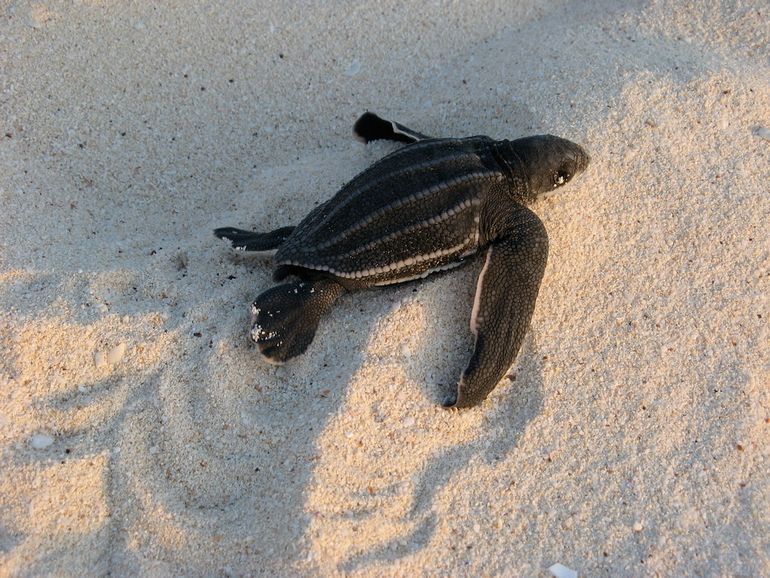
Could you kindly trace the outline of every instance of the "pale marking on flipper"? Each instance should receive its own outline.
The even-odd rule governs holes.
[[[477,279],[476,290],[470,320],[470,330],[475,337],[478,337],[478,315],[480,307],[481,296],[484,279],[487,272],[493,250],[491,246],[490,246],[487,251],[486,259]]]
[[[404,144],[413,144],[420,141],[432,139],[433,138],[413,130],[392,120],[385,119],[377,114],[370,111],[367,111],[360,116],[353,126],[353,134],[356,139],[366,144],[375,140],[391,140],[400,141]],[[393,138],[397,135],[405,136],[408,140],[405,143],[398,138]],[[387,134],[388,126],[392,134]],[[364,134],[358,131],[364,129]]]
[[[414,133],[405,131],[399,128],[395,121],[389,121],[392,127],[394,134],[400,134],[410,138],[414,139],[414,142],[418,142],[425,139],[424,137],[422,138]]]
[[[237,245],[239,244],[230,237],[222,235],[224,236],[217,236],[217,238],[227,243],[229,247],[237,251],[241,252],[245,251],[245,247]]]
[[[216,237],[225,241],[236,251],[242,253],[251,253],[255,256],[269,256],[274,255],[282,243],[288,238],[295,227],[283,227],[267,233],[260,233],[253,231],[231,227],[216,228],[213,232]],[[264,249],[259,249],[260,245]]]
[[[245,255],[256,257],[272,257],[277,253],[277,249],[268,250],[262,251],[256,251],[248,250],[243,246],[237,246],[233,244],[233,249]]]

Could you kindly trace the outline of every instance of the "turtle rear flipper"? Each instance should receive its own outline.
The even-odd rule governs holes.
[[[263,252],[276,250],[286,239],[291,234],[295,227],[285,227],[266,233],[261,233],[230,227],[219,228],[214,230],[215,237],[229,241],[233,248],[240,251],[250,251]]]
[[[525,207],[520,207],[501,221],[498,240],[494,241],[487,250],[485,263],[479,275],[470,322],[470,330],[476,337],[474,351],[467,367],[462,374],[456,393],[451,394],[444,402],[444,407],[470,407],[481,403],[503,377],[516,358],[531,320],[547,260],[548,248],[548,238],[544,225],[534,213]]]
[[[335,301],[345,291],[341,285],[330,279],[298,280],[297,281],[276,286],[258,296],[252,306],[251,338],[257,345],[261,354],[271,363],[280,364],[303,353],[312,342],[321,317],[328,312]]]
[[[407,143],[411,143],[432,138],[413,130],[393,121],[386,120],[371,112],[365,112],[356,122],[353,129],[354,136],[359,140],[366,143],[376,140],[389,140]]]

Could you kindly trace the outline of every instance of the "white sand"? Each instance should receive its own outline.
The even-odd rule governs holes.
[[[558,2],[416,3],[406,10],[399,2],[317,3],[282,10],[241,0],[196,7],[194,2],[3,2],[0,66],[0,473],[0,575],[430,575],[544,576],[558,562],[585,576],[770,575],[770,239],[770,144],[759,128],[770,128],[770,14],[764,2]],[[459,413],[437,407],[464,367],[471,344],[467,326],[478,264],[422,283],[344,297],[328,318],[307,354],[279,369],[262,364],[247,340],[250,299],[270,285],[270,262],[235,257],[209,231],[223,224],[266,229],[294,223],[392,145],[361,146],[350,139],[351,122],[366,108],[435,135],[489,134],[503,139],[548,131],[584,144],[594,159],[589,171],[557,196],[534,206],[549,230],[552,250],[531,331],[514,369],[515,382],[501,384],[480,408]]]

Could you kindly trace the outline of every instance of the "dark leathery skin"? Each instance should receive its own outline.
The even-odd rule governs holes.
[[[542,221],[528,208],[519,206],[509,213],[489,215],[489,233],[495,240],[488,248],[483,268],[478,280],[471,320],[471,330],[476,337],[473,354],[459,382],[457,394],[449,397],[443,404],[447,406],[470,407],[483,401],[505,374],[520,348],[531,320],[548,257],[548,237]]]
[[[368,112],[356,124],[355,135],[363,141],[385,139],[409,143],[352,179],[334,197],[311,212],[296,228],[284,227],[265,234],[232,228],[218,229],[216,235],[247,251],[277,249],[275,277],[278,281],[292,274],[300,278],[265,291],[254,301],[252,336],[268,361],[280,363],[304,352],[312,340],[320,319],[344,291],[406,281],[459,264],[476,251],[485,251],[484,263],[477,281],[469,327],[475,338],[474,350],[455,390],[443,403],[448,407],[470,407],[483,402],[515,360],[532,317],[548,254],[548,236],[541,220],[525,206],[544,193],[564,185],[586,168],[591,158],[579,145],[552,135],[540,135],[509,141],[498,141],[482,136],[459,139],[434,139]]]
[[[297,267],[325,271],[337,277],[343,285],[352,288],[391,283],[416,277],[474,253],[478,247],[480,203],[491,191],[507,192],[508,188],[504,173],[491,151],[491,138],[474,137],[466,139],[432,139],[412,144],[387,156],[348,183],[331,199],[317,208],[301,222],[277,252],[278,278],[281,278],[281,266],[290,266],[284,270],[293,273]]]
[[[310,279],[281,284],[261,293],[252,304],[251,337],[264,357],[274,364],[280,364],[304,352],[312,341],[320,320],[344,291],[341,285],[329,279]]]

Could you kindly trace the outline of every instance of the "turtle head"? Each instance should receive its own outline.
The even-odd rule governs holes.
[[[509,142],[511,149],[519,163],[511,162],[512,168],[519,164],[529,182],[528,192],[526,200],[531,201],[564,185],[577,175],[583,172],[590,162],[590,156],[582,147],[568,140],[551,135],[538,135],[519,139]]]

